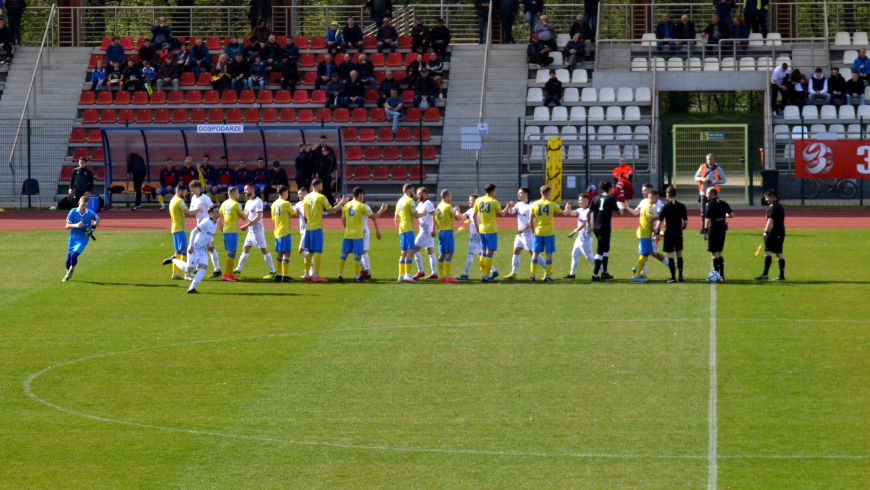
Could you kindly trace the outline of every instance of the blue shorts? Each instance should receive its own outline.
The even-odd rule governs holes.
[[[186,254],[188,247],[188,245],[186,232],[182,231],[178,232],[172,233],[174,251],[182,251]]]
[[[544,236],[534,235],[533,242],[533,247],[532,251],[535,253],[540,253],[545,252],[549,254],[556,252],[556,239],[555,235]]]
[[[245,185],[236,185],[235,187],[237,188],[240,194],[244,194]]]
[[[174,194],[174,186],[158,186],[157,191],[161,194],[171,195]]]
[[[69,237],[68,252],[69,254],[76,253],[81,254],[85,249],[88,243],[89,237]]]
[[[408,231],[400,234],[399,237],[400,247],[402,251],[415,248],[415,237],[413,231]]]
[[[483,250],[489,250],[496,251],[498,248],[498,233],[489,233],[487,234],[480,234],[481,245]]]
[[[276,239],[275,240],[276,253],[292,253],[292,246],[291,235],[287,235]]]
[[[323,229],[317,229],[315,230],[307,230],[305,234],[305,240],[304,238],[303,248],[307,249],[310,253],[323,253]]]
[[[268,186],[265,184],[254,184],[255,190],[256,191],[258,192],[263,190]]]
[[[230,252],[234,252],[237,250],[238,238],[238,234],[235,232],[227,232],[223,234],[223,239],[225,251]]]
[[[365,251],[364,248],[364,239],[361,238],[357,239],[352,239],[344,238],[343,241],[341,251],[343,255],[347,255],[351,254],[358,255],[363,255]]]
[[[454,233],[452,230],[441,230],[438,234],[438,250],[439,254],[453,254],[455,250]]]
[[[640,238],[639,241],[638,254],[645,256],[650,256],[653,252],[653,243],[651,238]]]

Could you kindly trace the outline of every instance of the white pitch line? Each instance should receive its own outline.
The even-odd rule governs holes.
[[[707,490],[717,490],[718,468],[718,450],[717,445],[718,431],[717,398],[717,363],[716,320],[717,308],[716,285],[711,283],[710,310],[709,349],[709,385],[708,418],[708,471]]]

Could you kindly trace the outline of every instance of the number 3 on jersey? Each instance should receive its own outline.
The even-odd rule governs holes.
[[[480,209],[482,213],[489,214],[491,211],[491,203],[487,202],[483,203],[482,202]]]

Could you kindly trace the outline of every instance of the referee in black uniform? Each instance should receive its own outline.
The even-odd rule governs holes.
[[[706,196],[708,201],[704,228],[705,232],[704,238],[708,241],[708,251],[712,254],[713,260],[713,269],[719,273],[720,277],[719,281],[724,281],[724,261],[722,254],[726,237],[727,227],[726,218],[734,218],[733,213],[728,203],[719,199],[718,192],[714,187],[709,187],[706,192]]]
[[[616,198],[609,194],[614,186],[608,182],[601,182],[599,188],[601,193],[593,199],[590,206],[591,212],[587,219],[587,229],[590,221],[594,221],[592,229],[597,239],[597,247],[595,257],[594,273],[591,281],[605,281],[613,278],[607,270],[612,229],[611,222],[613,211],[622,216],[624,207]],[[602,275],[598,277],[601,270]]]
[[[778,200],[777,194],[774,190],[770,189],[764,192],[764,196],[769,205],[767,212],[767,220],[763,235],[765,247],[765,259],[764,270],[762,274],[754,279],[759,280],[767,280],[769,271],[772,261],[772,255],[776,254],[780,271],[779,275],[772,280],[785,281],[785,261],[783,253],[783,245],[785,237],[785,228],[784,224],[785,214],[784,209]]]
[[[655,231],[657,237],[663,222],[665,227],[663,248],[669,259],[669,266],[671,277],[666,283],[684,282],[683,271],[683,232],[687,227],[688,223],[687,210],[686,206],[676,200],[677,191],[675,187],[669,186],[666,191],[667,202],[662,207],[658,216]],[[674,262],[675,253],[677,257],[677,263]],[[675,275],[679,270],[679,280]]]

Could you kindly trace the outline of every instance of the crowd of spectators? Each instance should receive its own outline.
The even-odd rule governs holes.
[[[771,78],[771,102],[773,115],[781,114],[785,105],[795,105],[801,108],[808,103],[819,105],[865,105],[865,92],[870,74],[870,61],[866,56],[866,50],[862,49],[858,59],[854,62],[851,79],[847,80],[840,74],[839,68],[835,67],[831,69],[831,76],[826,78],[822,67],[817,67],[809,78],[797,69],[792,70],[786,62],[773,70]],[[777,102],[780,95],[783,102]]]
[[[554,62],[554,57],[550,54],[559,50],[557,43],[558,29],[548,16],[536,10],[543,1],[537,0],[533,2],[523,2],[526,7],[526,20],[530,23],[531,33],[529,43],[527,47],[527,58],[529,63],[544,67],[548,66]],[[574,70],[579,63],[593,59],[594,47],[594,35],[593,30],[588,23],[588,15],[578,14],[568,33],[570,39],[562,49],[564,68]]]

